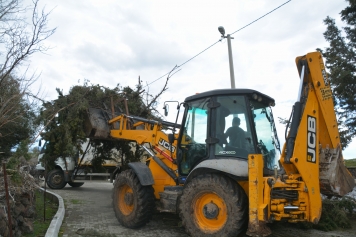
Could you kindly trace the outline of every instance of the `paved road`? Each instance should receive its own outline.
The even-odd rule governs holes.
[[[183,237],[187,236],[180,224],[178,216],[166,213],[159,213],[155,214],[150,222],[144,227],[136,230],[128,229],[120,225],[115,216],[112,206],[112,201],[111,194],[113,185],[109,182],[89,181],[79,188],[73,188],[68,185],[63,189],[59,190],[50,190],[60,195],[64,200],[66,214],[61,229],[63,232],[63,237],[79,237],[88,236],[105,237],[128,236],[161,237],[171,236]]]
[[[62,237],[111,237],[139,236],[146,237],[187,237],[182,227],[178,216],[167,213],[159,213],[155,214],[150,222],[146,226],[136,230],[128,229],[120,225],[116,219],[112,206],[111,194],[113,185],[109,182],[97,181],[89,181],[79,188],[73,188],[68,185],[63,190],[50,190],[60,195],[64,199],[66,212],[63,224],[61,229],[62,233]],[[272,225],[272,237],[293,237],[297,236],[304,237],[329,237],[333,236],[344,237],[354,237],[356,232],[356,220],[353,220],[353,228],[347,230],[327,232],[319,231],[311,229],[306,230],[298,229],[296,225],[287,225],[284,223],[280,223]]]

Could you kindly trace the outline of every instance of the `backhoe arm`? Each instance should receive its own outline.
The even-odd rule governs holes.
[[[309,189],[320,186],[320,192],[325,195],[332,196],[342,196],[351,191],[354,186],[354,181],[351,175],[346,168],[343,163],[342,151],[333,100],[332,92],[321,54],[319,52],[315,52],[296,58],[296,62],[301,79],[301,89],[299,98],[301,105],[301,118],[293,117],[292,125],[290,133],[293,131],[293,122],[297,123],[297,136],[295,142],[294,147],[288,147],[289,136],[287,140],[286,154],[283,150],[281,161],[284,168],[287,174],[292,174],[299,173]],[[287,153],[292,150],[293,155],[289,158]],[[293,159],[298,159],[298,162],[293,162]]]
[[[262,177],[263,158],[258,155],[249,155],[249,190],[250,214],[248,234],[252,236],[266,236],[270,233],[265,223],[274,221],[285,220],[292,222],[308,221],[316,224],[320,219],[322,207],[321,194],[332,196],[342,196],[351,191],[356,183],[344,165],[336,116],[334,109],[332,92],[321,54],[317,52],[296,58],[296,62],[300,76],[300,85],[298,99],[293,108],[292,120],[288,136],[281,155],[280,162],[285,173],[269,177]]]

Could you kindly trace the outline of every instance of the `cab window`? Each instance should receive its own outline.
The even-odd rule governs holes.
[[[207,147],[205,141],[207,137],[208,123],[208,109],[207,105],[209,101],[207,98],[202,100],[195,101],[186,104],[186,118],[185,123],[183,129],[182,139],[180,145],[180,149],[182,152],[182,161],[180,164],[180,170],[183,175],[188,174],[192,168],[196,166],[200,161],[207,157]]]
[[[221,105],[217,108],[216,125],[216,137],[220,140],[215,146],[215,156],[231,156],[243,158],[247,158],[249,154],[255,152],[252,136],[251,130],[250,123],[248,119],[248,112],[246,104],[246,100],[244,96],[221,96],[223,97],[218,97],[217,101]]]

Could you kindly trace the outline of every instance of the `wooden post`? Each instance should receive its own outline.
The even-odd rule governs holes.
[[[111,101],[111,108],[112,118],[111,118],[112,120],[115,116],[114,104],[113,100],[113,96],[110,97]],[[113,123],[113,128],[116,129],[116,123]]]
[[[13,237],[12,226],[11,207],[10,209],[9,199],[8,188],[7,178],[6,165],[5,166],[6,162],[4,161],[3,160],[3,165],[4,181],[5,185],[6,199],[7,206],[8,212],[7,210],[8,219],[8,223],[9,227],[10,237]]]
[[[127,116],[129,116],[129,113],[127,101],[126,96],[124,100],[125,108]]]

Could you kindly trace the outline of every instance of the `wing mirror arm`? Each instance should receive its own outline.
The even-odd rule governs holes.
[[[170,144],[173,144],[175,139],[174,134],[168,134],[168,140]]]

